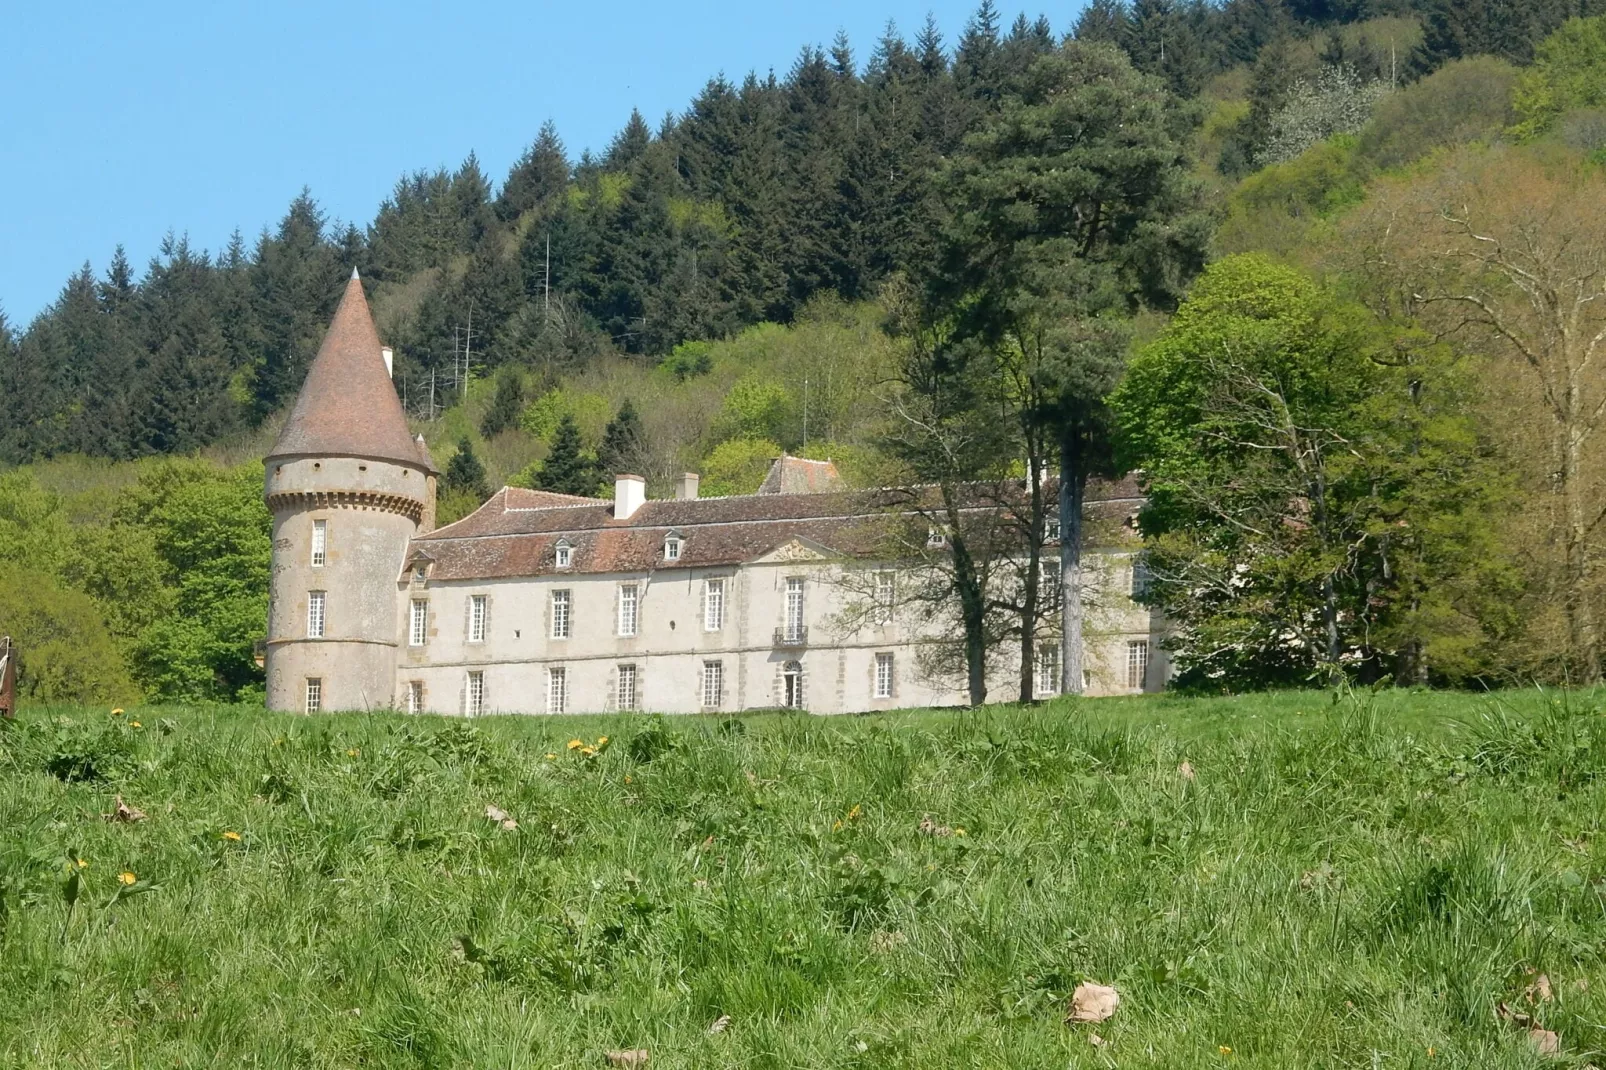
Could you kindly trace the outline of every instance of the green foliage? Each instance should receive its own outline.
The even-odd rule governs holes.
[[[1374,166],[1384,170],[1405,166],[1434,151],[1496,137],[1516,120],[1511,100],[1519,71],[1508,63],[1489,55],[1454,60],[1420,81],[1391,93],[1380,102],[1372,119],[1359,138],[1358,153]]]
[[[703,463],[700,493],[706,497],[714,497],[754,493],[758,488],[768,471],[772,461],[784,452],[778,444],[769,439],[732,438],[716,446]]]
[[[621,473],[635,473],[644,466],[648,447],[648,441],[638,412],[632,400],[626,397],[615,417],[606,426],[598,453],[598,462],[603,478]]]
[[[1590,1023],[1602,1019],[1597,873],[1587,836],[1606,797],[1600,692],[1448,695],[1398,691],[1340,701],[1309,691],[1231,700],[1147,698],[853,718],[491,718],[470,722],[378,714],[293,718],[241,708],[37,711],[0,733],[0,976],[0,1063],[49,1066],[296,1065],[329,1053],[368,1067],[605,1065],[606,1050],[649,1048],[653,1067],[1097,1067],[1105,1057],[1159,1067],[1369,1065],[1375,1051],[1411,1053],[1417,1065],[1524,1070],[1547,1060],[1489,1009],[1504,1001],[1561,1035],[1566,1060],[1589,1058]],[[1072,990],[1087,979],[1113,985],[1123,997],[1097,1048],[1063,1021]],[[583,760],[563,747],[575,735],[624,742]],[[101,820],[118,795],[150,816],[136,824]],[[1553,999],[1526,1003],[1533,969],[1551,978]],[[516,829],[484,817],[487,804],[507,811]]]
[[[508,429],[519,425],[524,405],[523,377],[516,368],[505,366],[497,376],[495,394],[481,421],[480,430],[485,437],[490,438]]]
[[[1267,167],[1246,178],[1229,196],[1226,215],[1216,241],[1228,253],[1256,251],[1291,257],[1310,244],[1310,235],[1319,222],[1364,199],[1366,163],[1357,156],[1355,138],[1344,136],[1317,144],[1294,159]]]
[[[782,437],[793,422],[795,401],[784,386],[762,373],[750,373],[735,382],[726,394],[720,418],[715,431],[720,437],[754,439],[776,439]]]
[[[1591,18],[1577,18],[1567,21],[1538,47],[1532,67],[1523,73],[1516,87],[1514,104],[1519,120],[1513,130],[1519,138],[1531,139],[1553,128],[1560,117],[1568,111],[1583,108],[1599,108],[1606,104],[1606,14]]]
[[[553,435],[550,452],[542,463],[535,481],[536,488],[557,493],[591,497],[595,495],[602,477],[598,470],[596,460],[585,450],[578,426],[571,415],[565,414],[561,418]]]
[[[686,341],[676,346],[673,351],[660,362],[660,368],[672,375],[679,383],[706,374],[712,369],[711,344],[705,341]]]
[[[594,392],[558,388],[548,391],[525,408],[519,423],[526,432],[543,441],[550,442],[563,419],[568,418],[575,422],[585,439],[595,443],[610,417],[611,407],[607,398]]]
[[[97,703],[130,702],[139,694],[127,672],[122,657],[94,600],[77,591],[61,588],[51,576],[13,564],[0,565],[0,633],[12,636],[18,653],[18,696],[21,703]]]
[[[459,439],[456,451],[448,463],[442,482],[444,490],[458,492],[475,497],[479,501],[483,501],[491,495],[483,465],[475,454],[470,440],[466,436]]]
[[[1413,682],[1475,675],[1515,585],[1498,538],[1504,484],[1478,438],[1455,366],[1423,340],[1389,332],[1296,271],[1252,255],[1213,264],[1168,329],[1136,358],[1112,402],[1121,416],[1127,462],[1145,473],[1149,499],[1141,517],[1151,578],[1148,595],[1180,628],[1174,643],[1183,685],[1227,689],[1294,683],[1318,673],[1348,671],[1367,677],[1396,673]]]

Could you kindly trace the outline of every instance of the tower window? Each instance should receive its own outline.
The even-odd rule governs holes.
[[[874,697],[878,699],[887,699],[893,697],[894,683],[894,655],[889,652],[875,654]]]
[[[308,638],[323,638],[325,634],[326,614],[326,596],[324,591],[310,591],[308,602],[307,631]]]
[[[637,666],[633,664],[624,664],[617,667],[616,706],[619,711],[630,711],[637,709]]]
[[[305,713],[316,713],[321,709],[322,687],[322,678],[307,678],[305,685]]]
[[[618,616],[618,635],[622,637],[631,637],[637,634],[638,621],[639,589],[636,584],[626,584],[619,587]]]
[[[551,602],[551,639],[569,639],[571,630],[571,612],[572,592],[568,590],[552,591]]]
[[[425,645],[427,638],[428,604],[427,600],[412,600],[411,605],[409,644],[416,647]]]
[[[320,519],[313,522],[310,565],[314,567],[323,567],[326,561],[327,521]]]
[[[547,670],[547,714],[561,714],[567,711],[567,682],[566,669],[561,667],[552,667]]]
[[[1127,642],[1127,685],[1129,689],[1140,690],[1146,686],[1149,646],[1147,639]]]

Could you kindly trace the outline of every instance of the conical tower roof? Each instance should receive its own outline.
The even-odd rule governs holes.
[[[355,269],[270,458],[305,455],[362,457],[434,468],[409,431],[405,414],[386,367],[380,341],[357,273]]]

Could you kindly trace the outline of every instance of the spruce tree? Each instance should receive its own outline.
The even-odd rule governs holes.
[[[539,471],[537,478],[538,488],[556,493],[593,497],[597,490],[599,479],[595,464],[585,453],[579,429],[572,415],[564,414],[556,429],[550,451]]]
[[[470,440],[465,436],[459,439],[457,450],[449,462],[443,480],[445,490],[469,492],[480,502],[491,495],[483,465],[474,453]]]
[[[553,122],[549,119],[542,125],[535,141],[512,167],[499,195],[496,206],[497,215],[505,221],[511,221],[523,213],[546,205],[565,190],[570,176],[570,167],[565,148]]]
[[[498,374],[496,388],[492,401],[482,418],[481,433],[489,438],[517,425],[525,401],[522,375],[513,367],[504,367]]]
[[[598,459],[604,476],[637,471],[642,465],[646,444],[646,437],[637,411],[632,401],[627,398],[616,415],[606,426],[602,442],[598,452]]]

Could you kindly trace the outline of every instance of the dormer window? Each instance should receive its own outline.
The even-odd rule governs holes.
[[[666,537],[664,544],[664,560],[669,561],[678,561],[681,555],[683,540],[678,533],[672,533]]]
[[[571,567],[573,549],[571,544],[566,540],[561,540],[556,544],[555,559],[556,568],[566,569]]]
[[[947,543],[947,539],[946,532],[942,528],[935,526],[928,527],[928,536],[926,545],[928,549],[940,549],[946,547]]]

